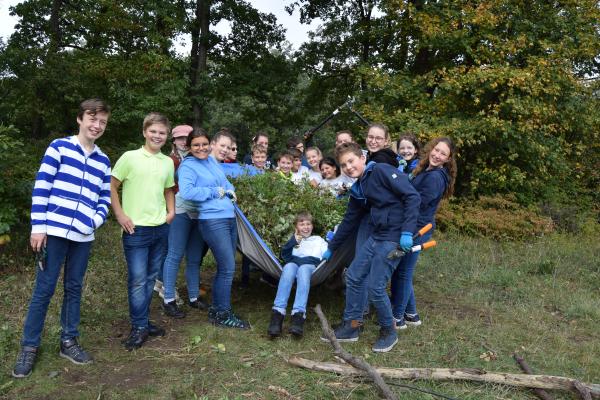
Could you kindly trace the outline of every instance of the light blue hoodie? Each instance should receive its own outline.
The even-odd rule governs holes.
[[[222,169],[213,157],[209,156],[207,159],[203,160],[193,157],[186,157],[181,163],[177,172],[179,179],[179,195],[185,200],[198,202],[199,208],[199,214],[198,219],[208,219],[235,218],[234,208],[231,200],[227,196],[219,197],[219,188],[226,190],[234,190],[233,186],[227,179]]]

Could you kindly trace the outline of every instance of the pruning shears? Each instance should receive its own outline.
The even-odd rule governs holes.
[[[388,253],[387,258],[388,260],[398,259],[404,256],[406,253],[417,252],[436,246],[437,242],[434,240],[432,240],[427,242],[420,245],[416,245],[411,248],[408,252],[403,250],[399,245],[394,249]],[[426,233],[432,228],[432,224],[430,223],[420,229],[413,237],[413,241],[422,236]]]

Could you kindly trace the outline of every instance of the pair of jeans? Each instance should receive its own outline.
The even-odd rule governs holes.
[[[413,314],[417,314],[413,283],[413,274],[420,252],[415,253],[409,253],[402,257],[398,266],[392,275],[391,282],[391,297],[392,311],[395,318],[399,319],[403,318],[405,313]],[[430,231],[415,240],[414,245],[419,245],[428,241],[434,232]]]
[[[227,311],[231,310],[231,289],[235,268],[235,257],[237,242],[237,226],[235,218],[220,218],[216,219],[200,219],[198,224],[201,235],[205,242],[212,252],[217,264],[217,271],[214,277],[212,289],[212,309],[217,312]]]
[[[344,314],[344,321],[357,320],[362,321],[364,308],[368,297],[369,301],[373,305],[377,312],[379,324],[383,329],[393,326],[393,319],[390,300],[386,292],[387,284],[399,260],[390,260],[386,257],[390,251],[396,248],[397,242],[376,240],[371,235],[360,248],[353,261],[346,272],[346,302]]]
[[[80,320],[80,305],[83,280],[87,267],[92,242],[78,242],[54,236],[47,236],[46,249],[47,253],[46,264],[43,271],[36,268],[36,280],[31,300],[25,322],[21,345],[39,348],[44,324],[49,304],[54,293],[61,270],[64,264],[64,294],[61,312],[61,340],[68,340],[79,336],[78,328]]]
[[[311,277],[317,266],[310,264],[303,264],[301,265],[291,262],[284,265],[279,282],[276,297],[275,297],[273,309],[284,315],[286,314],[287,305],[293,284],[296,282],[296,291],[295,298],[292,310],[292,315],[298,313],[305,314],[310,288]]]
[[[133,235],[123,231],[122,241],[128,270],[128,291],[129,311],[132,327],[138,329],[144,329],[148,327],[149,317],[149,311],[154,285],[160,269],[164,262],[167,251],[167,244],[170,226],[166,223],[158,226],[136,226]]]
[[[189,299],[197,299],[199,296],[200,274],[200,267],[203,256],[204,242],[198,228],[198,220],[190,218],[188,214],[184,212],[176,215],[170,226],[168,240],[168,249],[163,268],[163,276],[164,298],[165,302],[175,300],[176,282],[180,264],[185,252],[186,262],[186,267],[185,274]]]

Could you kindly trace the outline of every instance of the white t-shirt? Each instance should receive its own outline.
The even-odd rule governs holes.
[[[319,184],[319,188],[323,188],[329,190],[335,197],[346,189],[350,188],[353,182],[350,178],[344,175],[341,175],[333,179],[322,179]]]
[[[297,184],[301,183],[303,179],[309,179],[309,169],[305,166],[300,166],[299,170],[296,172],[292,172],[291,179],[293,183]]]

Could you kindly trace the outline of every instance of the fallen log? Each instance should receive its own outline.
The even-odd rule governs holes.
[[[583,383],[575,379],[557,376],[517,374],[511,373],[488,372],[478,369],[430,368],[381,368],[374,368],[382,377],[391,379],[432,380],[458,380],[500,384],[518,387],[537,388],[551,390],[567,390],[579,394],[583,391],[593,398],[600,398],[600,384]],[[287,361],[292,365],[317,371],[331,372],[347,376],[365,376],[365,372],[348,365],[326,362],[319,362],[297,357],[292,357]]]
[[[364,374],[372,379],[376,387],[385,398],[391,400],[397,400],[397,397],[385,382],[382,377],[375,368],[359,357],[354,356],[344,350],[336,339],[335,335],[330,326],[327,319],[322,311],[320,304],[317,304],[314,309],[320,320],[324,336],[328,338],[329,341],[334,349],[335,354],[351,365],[359,371],[364,372]]]

